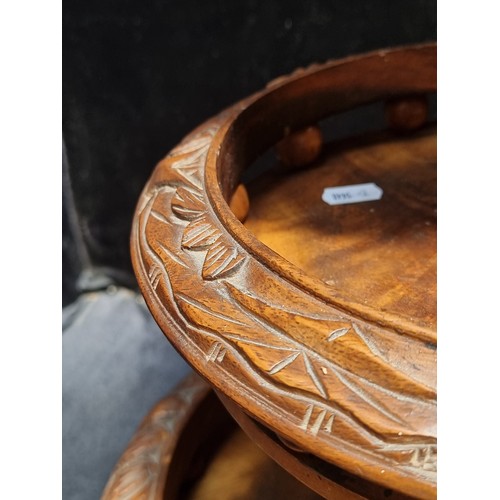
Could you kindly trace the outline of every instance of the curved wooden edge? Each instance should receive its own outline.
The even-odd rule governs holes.
[[[425,335],[406,335],[380,322],[354,315],[325,299],[320,291],[302,275],[281,261],[273,267],[274,254],[253,241],[228,208],[226,200],[238,179],[238,168],[250,159],[251,144],[247,142],[239,152],[232,147],[246,134],[255,134],[264,105],[272,105],[272,97],[256,108],[248,105],[262,97],[262,92],[209,120],[182,141],[156,168],[138,204],[131,237],[132,260],[138,281],[149,308],[162,330],[189,363],[223,393],[242,406],[258,420],[301,447],[340,467],[391,487],[395,484],[408,493],[423,487],[435,492],[437,451],[435,431],[436,390],[435,373],[436,349]],[[354,93],[342,78],[345,67],[352,73],[363,67],[363,57],[327,65],[327,73],[320,71],[319,84],[330,98],[328,84],[341,85],[333,94],[338,105],[342,95],[349,95],[348,104],[409,92],[416,80],[421,90],[433,90],[433,76],[418,80],[419,65],[431,68],[435,58],[435,47],[411,49],[414,65],[399,84],[391,78],[391,70],[405,68],[405,50],[369,55],[369,67],[378,71],[380,81],[365,78]],[[307,93],[316,69],[291,78],[295,91]],[[285,79],[267,95],[277,98],[288,90]],[[392,91],[383,90],[390,82]],[[257,132],[266,136],[266,128]],[[321,103],[314,104],[315,114]]]
[[[281,277],[320,299],[358,318],[367,319],[403,335],[411,335],[425,342],[436,343],[436,333],[433,329],[404,320],[387,312],[382,315],[367,304],[355,304],[345,299],[340,299],[334,287],[308,275],[262,243],[251,232],[243,230],[240,223],[229,208],[227,202],[237,183],[239,174],[262,152],[282,138],[286,131],[293,130],[312,124],[332,114],[379,100],[386,100],[409,94],[423,94],[435,92],[437,84],[436,44],[423,44],[415,46],[376,51],[299,69],[287,77],[283,76],[275,80],[262,91],[243,100],[233,107],[230,118],[221,123],[210,144],[205,169],[205,189],[215,215],[234,241],[258,257],[259,261]]]
[[[159,401],[144,419],[139,428],[113,470],[102,495],[102,500],[118,500],[148,498],[150,500],[162,500],[165,496],[165,489],[169,479],[170,467],[175,450],[181,436],[182,431],[201,403],[211,392],[211,387],[194,372],[186,378],[169,396]]]
[[[253,442],[257,444],[266,454],[296,478],[324,498],[340,498],[347,500],[357,500],[361,499],[382,500],[389,498],[393,500],[408,500],[412,498],[432,499],[436,497],[433,493],[425,490],[415,491],[413,495],[409,496],[369,482],[362,478],[353,475],[296,448],[283,440],[247,415],[241,408],[219,392],[215,392],[227,410]]]

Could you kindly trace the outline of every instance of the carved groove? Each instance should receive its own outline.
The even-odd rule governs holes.
[[[212,362],[218,362],[218,363],[222,362],[226,354],[226,350],[221,343],[217,342],[216,341],[210,351],[206,357],[206,360]]]
[[[321,429],[327,433],[331,432],[334,419],[334,414],[332,413],[328,415],[327,409],[320,409],[316,416],[313,419],[313,415],[316,409],[314,405],[310,404],[307,408],[302,421],[299,428],[309,432],[315,437]],[[326,424],[322,427],[321,427],[324,422],[325,418],[327,418]]]
[[[337,339],[346,334],[349,330],[349,328],[342,328],[340,329],[335,330],[327,337],[328,342],[331,342]]]
[[[277,373],[290,364],[300,355],[300,352],[296,352],[289,356],[283,360],[277,363],[269,370],[269,374],[273,376],[276,372]]]

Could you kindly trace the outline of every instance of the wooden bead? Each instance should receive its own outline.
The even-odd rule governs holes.
[[[395,130],[404,132],[415,130],[423,126],[427,120],[428,110],[428,104],[426,96],[421,95],[419,96],[409,96],[402,98],[398,98],[392,99],[386,102],[385,111],[386,119],[390,127]]]
[[[247,191],[244,185],[240,183],[233,194],[229,205],[232,211],[239,221],[243,223],[248,215],[250,203]]]
[[[313,162],[319,155],[321,151],[323,141],[320,129],[316,126],[311,126],[288,135],[276,145],[276,150],[278,158],[282,163],[290,167],[301,167]]]

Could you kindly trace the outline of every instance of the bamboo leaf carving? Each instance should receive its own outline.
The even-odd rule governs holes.
[[[205,207],[200,196],[192,191],[181,186],[177,189],[172,201],[172,210],[179,218],[190,221],[199,217],[203,214]]]
[[[235,248],[227,245],[220,240],[213,244],[209,249],[205,258],[202,271],[202,276],[204,279],[211,280],[221,278],[237,270],[244,261],[244,256],[238,253]]]

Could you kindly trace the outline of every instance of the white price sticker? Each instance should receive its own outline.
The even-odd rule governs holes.
[[[336,187],[325,188],[322,195],[322,200],[330,205],[339,205],[372,201],[381,199],[384,191],[374,183],[366,183],[364,184],[360,184]]]

